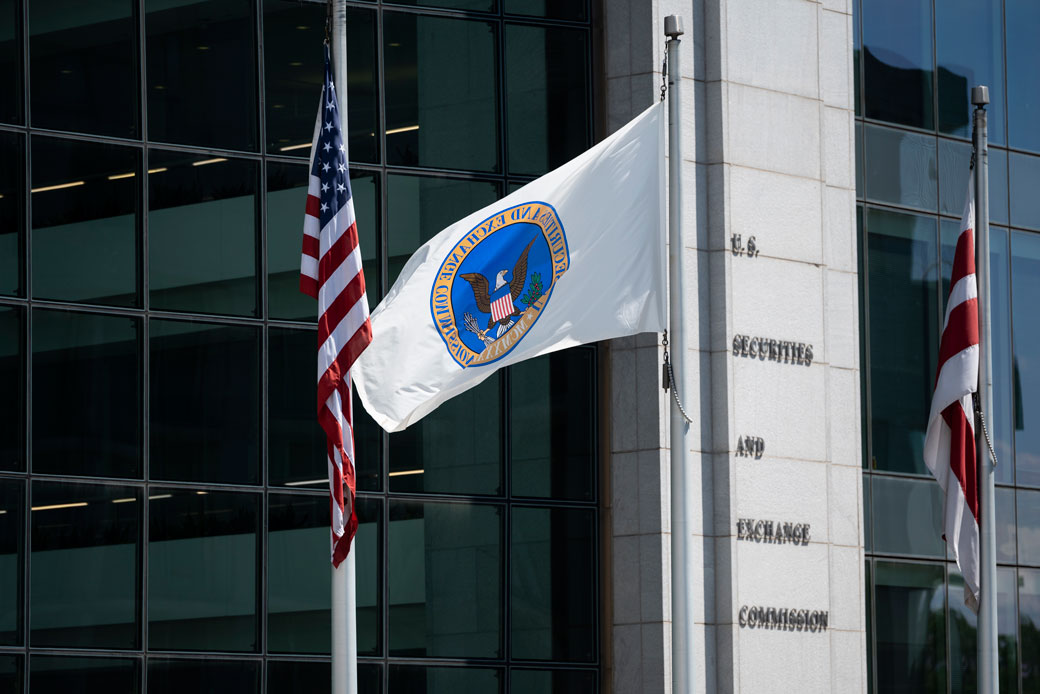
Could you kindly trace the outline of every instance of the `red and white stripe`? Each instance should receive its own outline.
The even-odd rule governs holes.
[[[512,295],[508,293],[496,300],[491,305],[491,310],[492,318],[496,321],[500,321],[512,315],[515,309],[512,302]]]
[[[318,300],[318,347],[317,392],[318,420],[326,435],[330,488],[332,563],[337,567],[347,555],[358,526],[355,504],[356,483],[355,477],[350,366],[373,339],[352,198],[325,226],[320,228],[320,179],[311,173],[305,214],[300,290]],[[319,107],[311,153],[312,170],[321,130],[321,111]],[[349,501],[349,518],[344,503]]]
[[[972,395],[977,389],[979,362],[979,334],[977,288],[975,270],[973,181],[969,179],[969,191],[955,252],[948,303],[940,345],[939,362],[924,448],[924,460],[944,491],[944,538],[954,554],[965,581],[965,601],[976,610],[979,592],[979,539],[976,452]]]

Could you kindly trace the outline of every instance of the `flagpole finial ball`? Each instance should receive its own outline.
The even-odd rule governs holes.
[[[989,93],[988,86],[982,85],[972,87],[971,92],[971,100],[973,105],[978,106],[986,106],[989,102]]]
[[[664,24],[664,33],[671,39],[675,39],[684,33],[683,29],[681,16],[673,15],[669,15],[665,17]]]

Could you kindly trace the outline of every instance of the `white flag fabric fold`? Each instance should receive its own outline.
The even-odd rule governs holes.
[[[948,302],[940,344],[939,362],[924,448],[924,461],[944,491],[944,538],[955,557],[965,581],[965,602],[977,612],[979,592],[979,538],[977,476],[974,419],[971,395],[977,391],[979,363],[979,334],[977,288],[975,271],[973,175],[969,179],[968,195],[954,257]]]
[[[351,373],[365,410],[387,431],[401,431],[459,393],[475,386],[504,366],[575,345],[644,332],[660,331],[665,327],[667,310],[664,211],[664,108],[658,102],[601,143],[552,172],[446,228],[413,253],[391,290],[371,315],[372,333],[378,338],[358,359]]]

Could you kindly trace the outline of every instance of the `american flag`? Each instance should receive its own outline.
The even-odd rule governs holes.
[[[924,449],[924,460],[943,490],[945,499],[944,522],[944,538],[954,554],[965,581],[965,602],[975,610],[979,593],[979,540],[977,476],[974,419],[972,395],[977,389],[979,362],[979,333],[974,234],[974,205],[973,186],[970,180],[968,195],[955,252],[948,301],[940,344],[939,360]]]
[[[329,49],[326,45],[324,83],[314,133],[304,227],[300,290],[318,300],[317,408],[319,422],[326,435],[330,488],[332,563],[337,567],[347,555],[357,528],[350,368],[358,356],[371,342],[372,334],[348,170],[346,149],[342,134],[336,93],[331,73]],[[345,500],[349,505],[349,519],[346,511]]]

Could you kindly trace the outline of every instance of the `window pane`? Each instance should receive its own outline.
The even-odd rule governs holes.
[[[1010,153],[1009,157],[1010,179],[1010,216],[1012,225],[1033,228],[1040,228],[1040,202],[1037,198],[1036,191],[1040,183],[1040,157],[1024,154]]]
[[[328,688],[331,676],[331,665],[327,662],[278,661],[270,659],[267,663],[267,694],[296,694],[309,691],[321,691]],[[358,663],[358,694],[380,694],[382,690],[382,674],[380,665],[365,663]]]
[[[546,509],[513,507],[511,522],[511,551],[510,606],[512,658],[576,662],[595,661],[597,588],[595,542],[595,512],[587,509]]]
[[[990,142],[1004,143],[1003,46],[1003,27],[1002,4],[1000,0],[947,0],[935,4],[939,123],[940,131],[968,138],[972,135],[972,107],[969,88],[980,84],[990,86],[990,98],[988,128]]]
[[[170,489],[152,488],[150,495],[149,564],[149,644],[149,649],[255,651],[258,645],[257,588],[259,494],[213,491],[202,493]],[[181,687],[169,691],[196,691],[190,687]],[[242,691],[239,687],[220,691]],[[192,667],[182,672],[196,673]]]
[[[324,36],[326,8],[320,4],[303,5],[276,0],[264,0],[264,43],[267,151],[278,155],[308,157],[315,117],[324,77],[323,52],[320,47]],[[376,85],[376,21],[374,11],[347,8],[348,118],[349,137],[348,148],[350,161],[379,163],[378,112],[379,106]]]
[[[447,226],[470,213],[495,201],[499,196],[499,185],[492,182],[396,175],[389,175],[387,179],[388,195],[387,241],[388,249],[388,286],[392,285],[411,254],[423,244]]]
[[[867,209],[869,285],[870,306],[885,309],[870,311],[870,367],[873,469],[923,474],[927,472],[922,459],[925,428],[934,385],[935,363],[938,353],[938,256],[936,224],[934,218]]]
[[[37,298],[130,306],[139,306],[137,293],[139,180],[140,154],[137,149],[34,136],[32,143],[32,242],[33,295]]]
[[[939,138],[938,156],[940,213],[960,217],[964,209],[970,171],[969,166],[972,150],[970,143]],[[1008,198],[1007,181],[1007,151],[989,148],[989,197],[991,222],[999,224],[1007,224],[1008,220],[1007,202]]]
[[[270,162],[267,167],[267,231],[269,314],[271,318],[315,322],[317,311],[316,301],[300,291],[300,261],[303,217],[306,204],[308,181],[308,167]],[[374,307],[380,298],[379,235],[379,178],[377,174],[351,170],[351,189],[357,223],[366,283],[366,291],[370,306]]]
[[[500,378],[493,375],[478,386],[457,396],[405,430],[389,435],[390,490],[398,492],[437,492],[467,494],[500,494],[502,490],[502,463]]]
[[[895,694],[940,694],[946,691],[945,600],[944,569],[942,564],[921,565],[880,562],[876,563],[875,584],[876,609],[877,691]]]
[[[1011,488],[996,487],[995,495],[997,561],[1003,563],[1017,563],[1017,536],[1015,490]]]
[[[1021,691],[1032,694],[1040,691],[1040,570],[1019,569],[1018,576],[1019,602],[1020,653],[1022,661],[1020,665],[1022,676]]]
[[[135,0],[93,0],[89,4],[66,0],[30,0],[29,5],[32,126],[122,137],[136,137],[138,133],[138,84]]]
[[[1040,25],[1040,5],[1030,0],[1005,0],[1006,49],[1007,53],[1008,123],[1009,145],[1017,148],[1040,151],[1040,130],[1035,126],[1040,118],[1040,53],[1037,49],[1035,27]]]
[[[866,117],[928,129],[934,128],[933,109],[933,63],[931,2],[924,0],[874,0],[863,5],[862,27],[864,48],[865,111]]]
[[[540,175],[572,159],[589,146],[588,61],[587,31],[581,29],[545,28],[508,24],[505,29],[505,52],[508,160],[510,173]]]
[[[411,665],[391,665],[389,671],[389,692],[407,692],[411,694],[455,694],[459,692],[470,694],[499,694],[503,689],[502,670],[487,668],[482,669],[463,667],[434,667]]]
[[[25,417],[24,344],[24,310],[17,308],[2,307],[0,311],[0,391],[7,395],[0,399],[0,470],[25,471],[24,437]]]
[[[0,656],[0,690],[8,692],[22,692],[22,675],[23,669],[22,665],[23,659],[21,655],[10,655],[4,654]]]
[[[19,0],[0,0],[0,75],[0,122],[19,124],[23,123],[22,107],[23,87],[22,50],[22,23]]]
[[[0,479],[0,545],[0,645],[15,646],[22,644],[22,606],[24,565],[23,561],[24,527],[24,484],[21,480]],[[4,683],[4,663],[0,659],[0,684]]]
[[[134,694],[140,691],[141,660],[136,658],[73,657],[33,655],[30,660],[30,689],[35,694],[69,694],[73,692],[114,692]]]
[[[140,428],[141,396],[139,322],[138,318],[35,309],[33,313],[33,370],[34,388],[32,429],[33,445],[33,471],[56,474],[126,477],[141,477],[141,435]],[[61,397],[50,396],[61,392]]]
[[[260,692],[260,660],[181,660],[149,658],[148,665],[148,694],[183,694],[188,691],[194,694],[247,694]]]
[[[977,690],[977,614],[964,603],[964,581],[955,564],[949,564],[949,607],[951,662],[958,666],[949,668],[951,680],[951,694],[974,694]],[[1016,583],[1016,571],[1012,568],[999,568],[997,572],[997,589],[999,681],[1001,691],[1017,692],[1017,611],[1015,603]]]
[[[189,4],[158,0],[145,0],[147,40],[148,114],[149,138],[159,141],[243,150],[257,150],[257,128],[255,27],[252,0],[201,0]]]
[[[478,12],[491,12],[495,11],[495,0],[392,0],[395,4],[466,10]]]
[[[929,135],[924,135],[875,126],[867,125],[865,129],[866,169],[866,196],[868,200],[892,203],[932,211],[937,209],[936,154],[936,137]]]
[[[499,172],[496,43],[494,25],[487,22],[389,12],[383,14],[386,133],[386,156],[388,164]]]
[[[1016,479],[1019,485],[1040,486],[1040,426],[1035,425],[1040,407],[1040,355],[1035,347],[1040,341],[1040,325],[1035,316],[1036,301],[1040,294],[1040,235],[1023,232],[1011,232],[1012,293],[1014,332],[1014,362],[1012,366],[1014,385]]]
[[[257,257],[257,189],[258,167],[256,162],[156,151],[149,155],[149,260],[152,309],[223,313],[258,316],[256,279]],[[298,226],[302,235],[302,210]]]
[[[533,694],[543,693],[548,694],[593,694],[598,691],[596,672],[591,670],[519,670],[515,669],[510,671],[510,685],[511,691]]]
[[[946,552],[942,536],[942,522],[943,502],[940,487],[931,479],[918,480],[875,476],[872,481],[873,508],[871,514],[874,520],[873,552],[893,554],[908,554],[944,557]]]
[[[577,21],[584,21],[588,19],[586,0],[504,0],[504,9],[505,13]]]
[[[594,499],[595,433],[595,349],[577,348],[532,359],[510,367],[510,405],[511,495],[588,500]]]
[[[859,121],[855,121],[855,158],[856,194],[857,200],[865,197],[864,171],[865,161],[864,124]]]
[[[1040,565],[1040,545],[1037,541],[1040,536],[1040,492],[1017,489],[1018,563],[1032,565]]]
[[[313,373],[316,357],[316,332],[271,328],[269,334],[268,463],[270,484],[323,489],[328,487],[328,467],[325,435],[318,424],[314,406],[317,390],[316,380],[304,376]],[[353,410],[356,476],[358,490],[380,490],[381,430],[355,398]]]
[[[327,496],[304,496],[272,493],[269,497],[268,576],[268,652],[329,654],[330,650],[330,569],[329,500]],[[356,589],[358,651],[362,656],[379,654],[381,642],[380,568],[382,564],[381,540],[378,528],[382,505],[380,500],[358,497],[359,530],[351,551],[358,551]]]
[[[1009,224],[1008,164],[1008,151],[992,148],[989,151],[989,164],[988,171],[990,215],[991,222],[999,224]]]
[[[1013,457],[1011,449],[1012,428],[1011,401],[1011,355],[1010,292],[1008,284],[1008,231],[999,227],[990,226],[990,281],[991,353],[994,381],[992,397],[994,412],[986,419],[999,460],[1012,461]],[[944,316],[947,305],[957,240],[960,234],[960,224],[951,220],[940,220],[942,265],[940,274],[942,279],[941,296]],[[997,465],[995,476],[997,484],[1013,484],[1014,465]]]
[[[259,482],[260,430],[260,388],[259,335],[255,327],[227,326],[153,319],[150,324],[151,334],[151,462],[151,478],[254,484]]]
[[[25,221],[24,198],[24,163],[25,151],[24,136],[18,133],[0,132],[0,160],[6,163],[0,169],[0,294],[24,295],[24,233]],[[0,64],[0,80],[3,80],[3,68]],[[0,0],[0,13],[3,13],[2,0]]]
[[[140,523],[142,494],[140,488],[36,481],[32,484],[31,544],[31,628],[30,641],[32,646],[96,648],[139,648],[139,581]],[[75,580],[70,580],[69,567],[75,567]]]
[[[862,56],[861,13],[861,0],[852,0],[852,23],[853,63],[854,105],[855,116],[859,117],[863,116],[862,100],[861,67],[863,61]],[[873,681],[868,677],[868,683]]]
[[[388,576],[389,582],[389,645],[391,656],[465,657],[502,657],[502,512],[499,506],[390,500]],[[391,672],[391,691],[425,691],[404,684],[394,685],[394,676]],[[477,691],[472,687],[460,685],[447,691]]]

